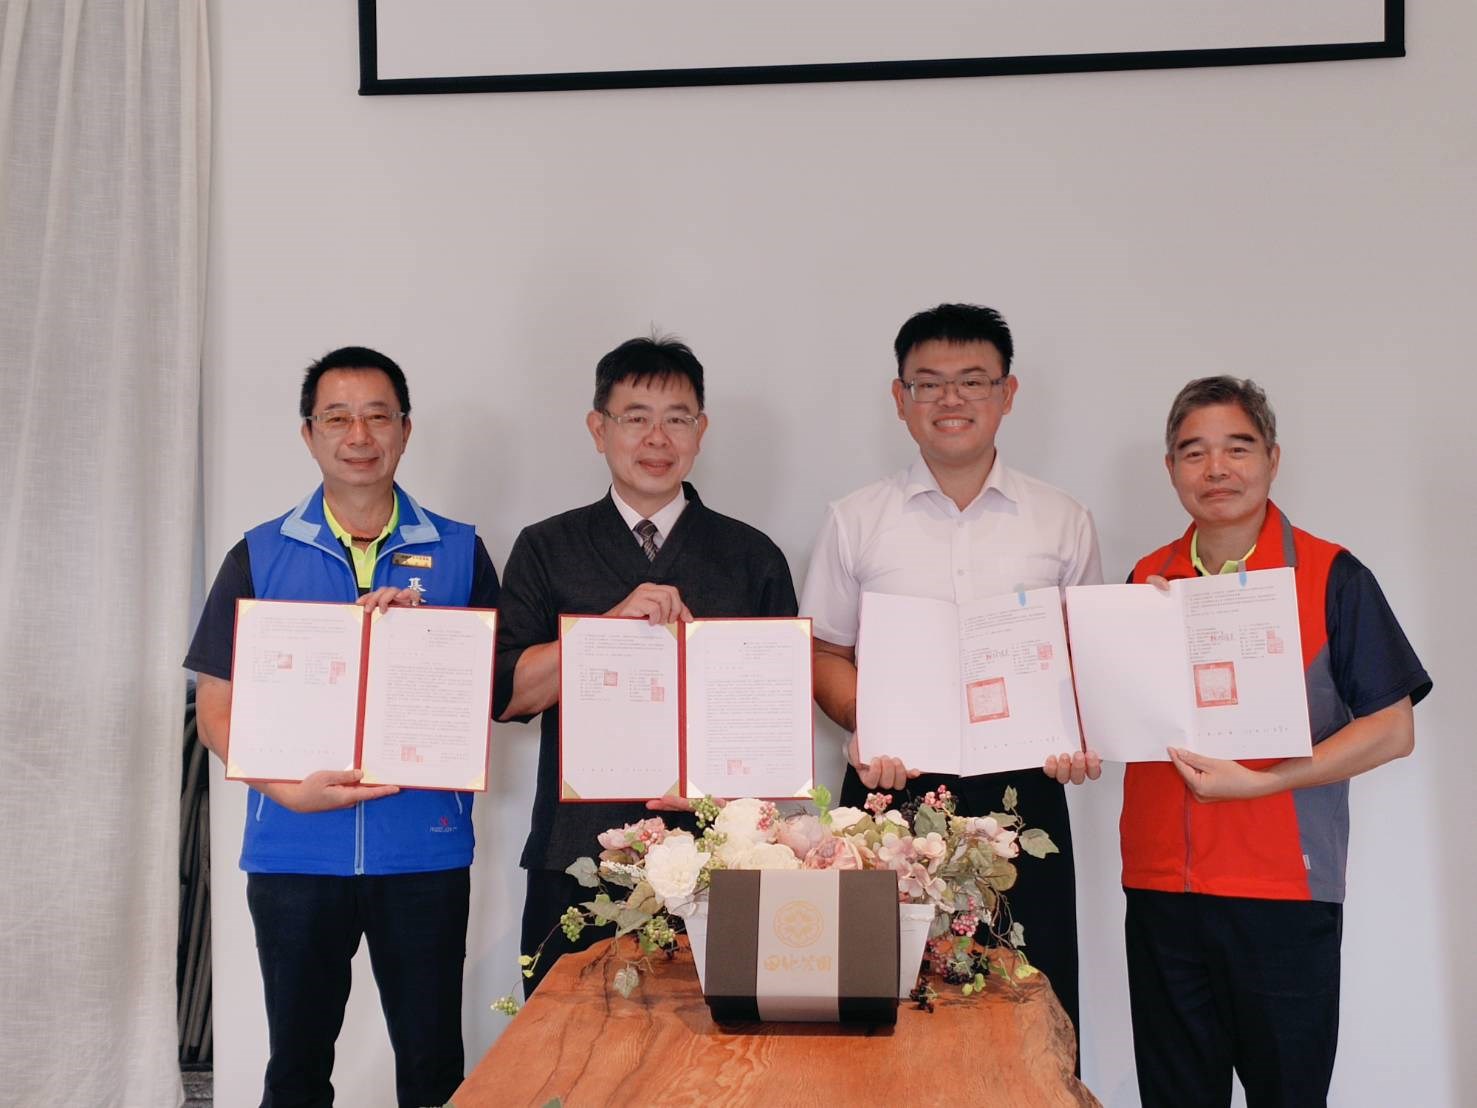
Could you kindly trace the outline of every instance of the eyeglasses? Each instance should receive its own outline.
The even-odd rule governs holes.
[[[333,410],[308,417],[309,421],[317,424],[321,432],[327,437],[338,437],[348,433],[356,421],[362,421],[370,434],[379,434],[387,431],[397,422],[404,419],[406,413],[402,412],[376,411],[353,413],[343,410]]]
[[[620,427],[623,432],[634,437],[643,437],[659,424],[664,432],[671,438],[683,438],[693,436],[701,417],[684,414],[668,414],[659,419],[650,413],[642,412],[634,412],[617,415],[607,410],[602,409],[602,414]]]
[[[992,378],[986,375],[968,375],[955,380],[940,378],[923,378],[902,382],[903,386],[910,394],[915,403],[924,404],[935,403],[943,398],[947,388],[953,387],[959,398],[964,401],[988,400],[996,386],[1003,386],[1008,379],[1006,376]]]

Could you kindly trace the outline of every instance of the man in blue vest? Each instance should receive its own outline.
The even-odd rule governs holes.
[[[461,1002],[473,837],[470,794],[359,784],[359,771],[322,770],[296,783],[263,783],[251,787],[241,859],[262,971],[270,1044],[262,1106],[331,1106],[334,1049],[350,988],[351,958],[365,937],[395,1056],[398,1103],[403,1107],[445,1103],[464,1077]],[[287,514],[254,528],[228,553],[216,578],[185,663],[198,674],[197,715],[201,742],[224,759],[229,737],[234,616],[238,598],[350,602],[383,609],[394,603],[496,607],[499,585],[490,557],[472,526],[431,514],[393,481],[411,433],[410,402],[405,375],[392,360],[371,349],[350,347],[331,352],[307,369],[300,401],[303,440],[322,473],[322,483]]]

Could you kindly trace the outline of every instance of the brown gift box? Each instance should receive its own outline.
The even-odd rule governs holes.
[[[715,1022],[772,1021],[896,1023],[899,943],[897,875],[891,871],[719,870],[712,874],[708,913],[705,994]]]

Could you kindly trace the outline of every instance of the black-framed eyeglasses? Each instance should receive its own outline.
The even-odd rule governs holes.
[[[658,424],[669,437],[678,438],[694,435],[701,416],[673,413],[658,418],[650,412],[631,412],[618,415],[602,408],[602,414],[620,427],[623,432],[638,437],[648,434]]]
[[[926,404],[937,402],[943,398],[948,388],[952,387],[960,399],[966,401],[981,401],[989,398],[997,386],[1003,386],[1009,377],[993,378],[984,374],[966,375],[957,379],[925,377],[902,382],[903,386],[909,393],[915,403]]]
[[[405,418],[405,412],[377,411],[354,413],[344,410],[332,410],[308,417],[309,421],[315,423],[323,434],[330,437],[338,437],[347,433],[356,421],[362,421],[371,434],[386,432],[398,422]]]

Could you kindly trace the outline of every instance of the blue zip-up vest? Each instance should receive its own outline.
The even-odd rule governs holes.
[[[350,876],[422,872],[464,867],[472,862],[471,794],[408,788],[394,795],[331,812],[295,813],[254,790],[250,793],[240,866],[247,872]],[[288,513],[246,533],[255,596],[259,599],[354,602],[359,592],[347,551],[326,524],[321,486]],[[464,607],[471,596],[475,543],[474,527],[428,513],[396,484],[400,524],[379,549],[372,585],[407,587],[417,577],[429,604]],[[415,566],[396,564],[395,554],[421,556]]]

